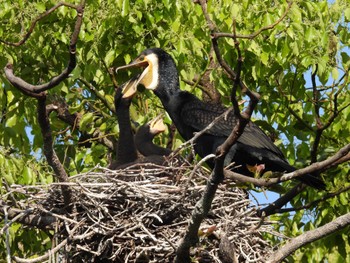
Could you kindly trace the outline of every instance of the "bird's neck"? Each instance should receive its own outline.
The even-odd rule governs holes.
[[[119,129],[119,135],[117,153],[117,160],[118,164],[124,164],[130,162],[131,162],[137,159],[137,155],[136,148],[134,142],[134,138],[130,121],[129,106],[124,106],[126,107],[121,107],[117,109],[117,114]]]

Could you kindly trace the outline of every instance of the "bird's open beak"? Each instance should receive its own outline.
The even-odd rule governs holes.
[[[138,74],[138,78],[135,84],[136,88],[137,87],[139,83],[144,84],[144,79],[149,72],[150,70],[150,65],[147,59],[143,57],[138,57],[140,58],[137,58],[129,64],[127,65],[121,66],[117,68],[116,69],[116,73],[121,69],[125,69],[137,67],[142,68],[144,68],[143,72],[139,75]]]
[[[135,60],[131,62],[127,65],[121,66],[116,68],[116,73],[121,69],[125,69],[137,67],[142,67],[144,68],[148,66],[148,61],[146,60],[141,60],[138,58],[135,59]]]
[[[136,93],[137,89],[138,82],[139,76],[139,75],[132,78],[127,82],[123,85],[122,90],[122,97],[125,98],[130,98]]]
[[[166,127],[163,121],[163,114],[160,114],[149,123],[150,127],[150,132],[155,135],[165,131]]]

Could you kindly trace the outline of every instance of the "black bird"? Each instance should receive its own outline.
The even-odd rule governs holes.
[[[132,62],[128,65],[120,67],[117,70],[125,68],[136,67],[143,67],[143,71],[134,85],[143,84],[147,89],[152,90],[158,96],[182,137],[186,140],[191,139],[195,133],[205,128],[217,117],[228,109],[221,105],[207,103],[202,101],[189,92],[180,90],[178,72],[174,61],[168,53],[159,48],[152,48],[144,51]],[[252,166],[259,164],[265,164],[265,171],[284,172],[291,172],[297,170],[288,163],[280,149],[275,146],[271,140],[255,123],[249,122],[245,128],[243,133],[239,138],[236,144],[233,145],[226,158],[225,163],[234,162],[236,166],[240,166],[234,170],[245,175],[252,176],[248,169],[247,165]],[[220,121],[196,140],[195,149],[198,155],[202,157],[215,152],[217,147],[222,144],[229,135],[237,122],[232,111],[226,118]],[[326,184],[318,177],[309,174],[298,178],[301,181],[315,188],[324,189]],[[212,168],[214,164],[212,161],[207,163]]]
[[[116,161],[112,162],[109,166],[110,169],[122,169],[131,165],[149,163],[161,165],[165,162],[164,156],[168,156],[172,151],[169,149],[160,147],[152,142],[154,136],[165,130],[165,126],[160,116],[140,127],[135,136],[135,138],[132,130],[129,109],[131,104],[132,98],[135,94],[137,90],[137,76],[122,85],[116,91],[114,101],[119,128],[119,137],[118,141]],[[138,157],[137,150],[141,153],[144,157]]]
[[[167,156],[173,152],[170,149],[159,146],[153,143],[154,137],[160,133],[165,131],[165,126],[163,122],[162,115],[160,115],[155,118],[149,122],[145,124],[139,128],[135,135],[135,142],[137,150],[144,156],[158,155],[159,156]]]
[[[129,163],[136,161],[138,157],[136,147],[134,141],[134,137],[131,125],[130,118],[129,110],[132,98],[136,91],[134,83],[137,81],[137,77],[130,80],[117,89],[114,100],[115,108],[118,121],[119,129],[119,136],[117,150],[117,155],[116,160],[108,167],[111,169],[116,169]]]

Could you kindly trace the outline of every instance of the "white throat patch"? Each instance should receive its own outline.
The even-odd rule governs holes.
[[[141,75],[148,74],[152,74],[151,79],[152,77],[152,81],[151,82],[146,88],[150,90],[154,90],[157,88],[159,80],[159,70],[158,57],[154,54],[149,54],[151,55],[147,55],[146,58],[148,60],[149,64],[149,66],[144,70],[148,72],[141,73],[143,74]]]

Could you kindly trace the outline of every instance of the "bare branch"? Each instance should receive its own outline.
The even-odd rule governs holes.
[[[46,109],[46,96],[42,99],[38,99],[38,120],[43,138],[44,147],[43,145],[43,151],[48,163],[53,169],[57,178],[60,182],[64,182],[68,181],[68,176],[63,166],[55,152],[53,148],[53,142],[50,124]],[[65,203],[67,206],[71,203],[72,195],[71,191],[68,186],[62,186],[62,192],[64,197]]]
[[[290,240],[283,246],[270,256],[270,258],[265,262],[271,263],[275,263],[280,262],[299,248],[307,244],[331,234],[344,228],[350,224],[350,212],[337,218],[331,222],[324,225],[316,229],[308,231]]]
[[[306,188],[306,184],[299,183],[298,185],[294,187],[285,194],[272,203],[265,207],[257,211],[258,216],[268,216],[279,212],[281,208],[289,202],[294,198]]]
[[[342,193],[350,190],[350,186],[343,188],[333,193],[328,193],[324,196],[305,205],[298,207],[293,208],[275,209],[274,213],[280,213],[297,211],[307,209],[309,209],[324,201],[339,195]],[[263,210],[262,208],[261,212]]]
[[[200,200],[197,202],[192,214],[188,229],[177,250],[175,263],[179,263],[190,262],[190,247],[194,245],[198,240],[198,230],[203,220],[207,215],[211,208],[218,186],[224,180],[224,160],[226,155],[232,146],[238,139],[243,132],[246,125],[249,121],[254,108],[257,103],[259,96],[249,91],[241,82],[240,77],[243,59],[240,50],[238,41],[235,41],[235,45],[238,54],[237,69],[237,73],[233,71],[223,59],[221,56],[216,38],[212,38],[213,47],[220,65],[231,75],[234,80],[231,95],[231,101],[233,105],[234,114],[237,119],[237,122],[231,133],[222,145],[220,145],[216,151],[215,165],[211,175],[210,179],[207,183],[205,190]],[[243,92],[244,90],[250,98],[250,102],[246,111],[241,115],[236,97],[236,91],[238,86],[241,86]],[[206,17],[208,26],[211,31],[213,31],[215,27],[214,23],[211,21],[207,12],[205,0],[199,0],[205,17]]]
[[[54,254],[56,253],[66,245],[68,241],[68,237],[67,239],[65,239],[59,244],[57,246],[50,250],[42,256],[37,257],[32,259],[25,259],[14,256],[13,258],[15,262],[22,263],[33,263],[42,262],[48,259]]]

